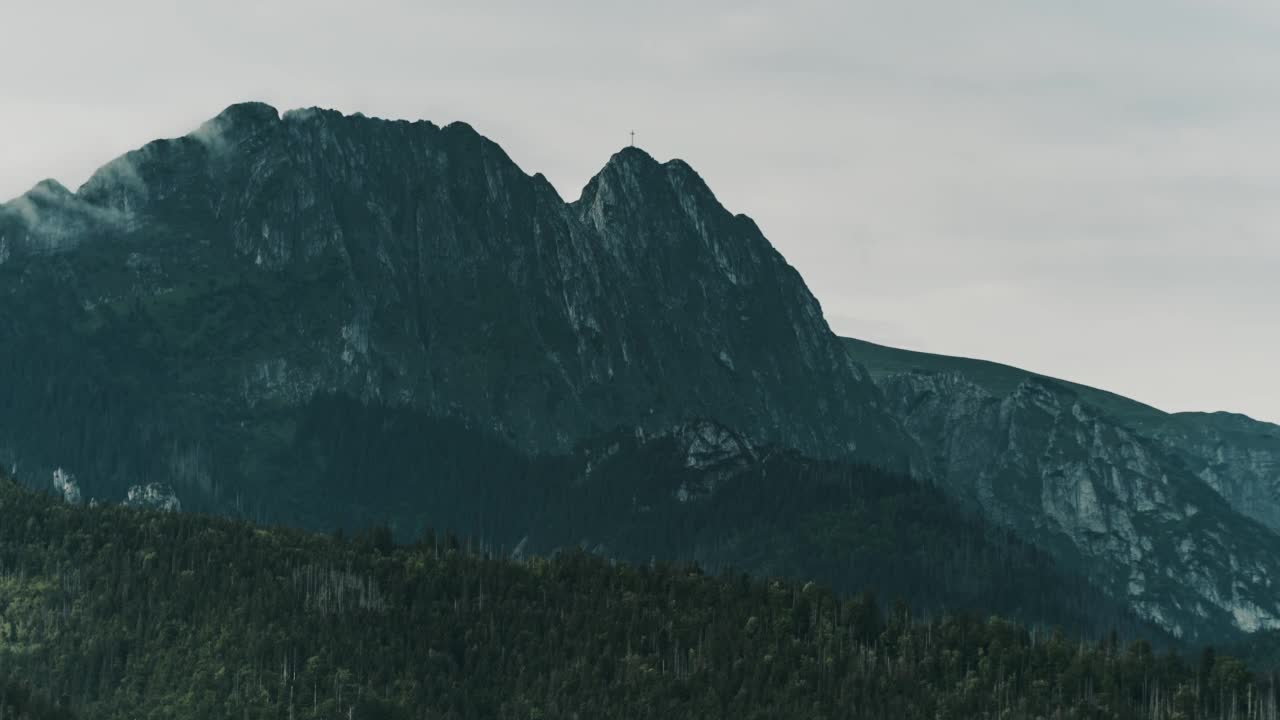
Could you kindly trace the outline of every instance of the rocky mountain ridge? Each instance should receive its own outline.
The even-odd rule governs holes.
[[[189,136],[153,142],[106,165],[74,194],[49,182],[0,209],[0,342],[14,350],[0,362],[11,382],[0,394],[0,454],[32,471],[66,465],[98,494],[114,495],[137,483],[167,482],[186,497],[221,506],[280,481],[279,449],[299,430],[301,409],[316,397],[344,395],[381,407],[403,407],[476,425],[531,453],[566,451],[581,439],[627,426],[658,432],[696,417],[714,417],[757,441],[775,442],[823,457],[856,457],[900,468],[912,463],[913,447],[883,408],[877,389],[843,351],[803,282],[748,218],[726,211],[694,171],[682,161],[659,162],[635,147],[617,152],[574,202],[564,202],[542,175],[527,175],[499,147],[467,126],[380,120],[315,109],[287,112],[254,103],[232,106]],[[87,391],[93,411],[77,413]]]

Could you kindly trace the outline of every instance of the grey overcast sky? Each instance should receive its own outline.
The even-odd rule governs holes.
[[[748,213],[807,280],[837,332],[906,348],[993,359],[1119,392],[1168,410],[1230,410],[1280,422],[1280,240],[1280,4],[1273,0],[862,0],[574,2],[303,1],[0,0],[6,34],[0,59],[0,197],[13,197],[47,176],[75,188],[98,165],[152,138],[185,134],[232,102],[258,98],[284,109],[315,105],[385,117],[467,122],[496,141],[529,173],[543,171],[569,200],[636,129],[637,143],[660,159],[681,157],[698,170],[732,211]]]

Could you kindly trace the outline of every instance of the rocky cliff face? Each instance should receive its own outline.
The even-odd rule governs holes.
[[[53,489],[55,494],[63,499],[67,504],[75,506],[82,504],[83,500],[81,491],[75,477],[67,473],[60,468],[54,471],[53,476]]]
[[[1137,412],[1104,395],[1024,372],[1016,384],[993,368],[900,352],[890,357],[851,342],[854,357],[867,362],[896,414],[927,451],[937,479],[951,495],[1038,544],[1128,602],[1139,614],[1179,635],[1195,635],[1217,627],[1252,631],[1280,626],[1280,597],[1272,581],[1280,570],[1280,537],[1262,524],[1242,516],[1226,495],[1240,490],[1249,471],[1267,472],[1268,464],[1218,432],[1184,435],[1135,429]],[[1214,471],[1187,463],[1208,448],[1220,449],[1215,465],[1229,480],[1206,484]]]
[[[821,456],[852,456],[898,467],[908,463],[912,447],[882,408],[878,392],[829,331],[816,300],[749,219],[726,211],[694,171],[680,160],[662,164],[636,148],[617,153],[572,204],[563,201],[542,175],[527,176],[499,147],[464,124],[395,123],[316,109],[279,114],[264,104],[235,105],[187,137],[154,142],[105,166],[74,194],[48,182],[0,209],[0,373],[0,450],[26,468],[66,464],[97,495],[115,495],[140,482],[168,482],[186,497],[228,503],[281,483],[305,494],[281,452],[298,433],[303,407],[318,397],[345,395],[379,407],[403,407],[473,425],[529,453],[562,452],[588,437],[622,426],[658,432],[695,417],[712,417],[754,441],[777,443]]]
[[[1280,426],[1253,420],[1243,415],[1228,413],[1176,413],[1142,428],[1172,453],[1180,458],[1199,477],[1216,490],[1238,511],[1268,526],[1273,530],[1280,531]]]

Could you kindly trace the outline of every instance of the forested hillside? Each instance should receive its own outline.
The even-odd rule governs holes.
[[[816,585],[706,574],[691,566],[615,563],[578,552],[521,561],[490,557],[475,544],[429,534],[410,546],[396,546],[385,529],[346,538],[259,527],[231,520],[112,507],[80,509],[0,480],[0,669],[31,681],[87,718],[839,718],[1270,718],[1276,712],[1273,678],[1256,678],[1238,661],[1205,653],[1192,660],[1155,652],[1147,642],[1075,638],[1060,632],[1031,631],[1005,620],[960,614],[920,618],[901,602],[884,611],[870,594],[838,595]]]
[[[59,707],[45,698],[29,684],[8,679],[0,675],[0,720],[73,720],[74,716],[66,707]]]

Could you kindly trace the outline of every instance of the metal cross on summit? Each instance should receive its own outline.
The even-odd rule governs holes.
[[[636,146],[635,145],[634,141],[635,137],[635,131],[633,130],[634,131],[630,131],[630,136],[631,140],[630,145],[632,147]]]

